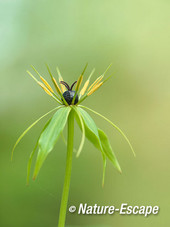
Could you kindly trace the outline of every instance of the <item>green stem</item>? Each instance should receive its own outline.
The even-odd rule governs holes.
[[[69,193],[70,181],[71,177],[72,161],[73,146],[74,132],[74,112],[72,109],[71,111],[68,118],[68,129],[67,146],[67,156],[66,165],[65,178],[64,182],[62,198],[60,208],[60,213],[59,218],[58,227],[64,227],[65,225],[66,214],[67,208],[68,199]]]

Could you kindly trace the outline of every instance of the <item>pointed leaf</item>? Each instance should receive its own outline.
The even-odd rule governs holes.
[[[102,150],[102,148],[99,135],[97,127],[95,123],[89,114],[85,111],[79,107],[77,107],[77,108],[81,114],[84,124],[85,128],[85,134],[88,140],[90,140],[94,145],[96,147]]]
[[[85,129],[85,135],[90,142],[94,144],[94,146],[100,150],[102,154],[103,162],[103,174],[102,185],[104,185],[105,172],[106,164],[106,159],[105,154],[102,147],[98,131],[97,127],[95,123],[88,113],[79,107],[77,107],[77,108],[81,114],[84,123]],[[82,130],[81,127],[80,121],[77,117],[76,119],[81,130]]]
[[[85,128],[85,134],[89,141],[98,149],[102,152],[103,162],[103,183],[102,183],[104,186],[104,180],[106,164],[106,157],[110,160],[116,169],[120,172],[121,172],[121,169],[119,164],[114,153],[113,152],[110,143],[106,134],[100,129],[99,130],[93,120],[88,113],[79,107],[79,111],[80,111],[84,122]],[[80,122],[78,122],[78,123],[80,127]]]
[[[107,135],[100,129],[98,129],[94,122],[88,113],[80,108],[79,108],[85,122],[87,122],[84,124],[88,126],[88,128],[93,126],[93,130],[95,131],[95,134],[97,138],[97,140],[94,139],[94,137],[92,137],[89,135],[87,135],[87,137],[94,145],[94,146],[100,150],[102,145],[102,150],[115,167],[117,170],[121,172],[121,169],[119,164],[112,150],[112,148],[108,139]],[[96,131],[97,129],[97,133]],[[88,131],[87,132],[88,134]]]
[[[32,162],[32,160],[37,148],[39,139],[41,135],[46,128],[49,124],[51,120],[51,117],[45,125],[42,131],[41,132],[39,137],[32,152],[31,152],[27,166],[27,185],[29,185],[29,180],[31,168]]]
[[[64,128],[65,124],[66,124],[69,113],[71,109],[70,107],[64,107],[60,109],[53,115],[53,116],[49,124],[40,137],[38,144],[39,145],[39,149],[37,158],[35,166],[34,174],[33,179],[35,179],[41,167],[47,156],[53,148],[59,137]]]
[[[132,151],[134,155],[135,157],[136,155],[132,146],[128,138],[127,137],[120,128],[104,116],[97,112],[85,106],[80,105],[82,106],[80,107],[87,109],[97,115],[101,117],[107,121],[109,123],[122,135],[127,142]]]
[[[116,157],[113,151],[108,138],[106,134],[100,129],[98,129],[100,140],[102,144],[103,150],[106,155],[108,158],[112,163],[116,169],[120,172],[121,172],[121,169]]]

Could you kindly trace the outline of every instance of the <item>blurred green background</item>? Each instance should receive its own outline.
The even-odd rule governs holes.
[[[70,83],[77,79],[86,62],[90,62],[85,76],[88,76],[93,67],[97,68],[93,79],[100,75],[111,62],[113,63],[110,73],[115,72],[114,77],[84,103],[107,117],[123,129],[131,141],[136,152],[136,158],[134,158],[126,142],[110,125],[92,114],[96,124],[108,134],[123,171],[122,175],[116,172],[113,166],[108,162],[104,189],[101,187],[102,173],[102,161],[101,154],[87,140],[79,160],[74,154],[69,205],[78,205],[82,203],[105,205],[114,205],[119,208],[122,202],[131,205],[158,205],[160,209],[159,215],[152,215],[146,218],[138,215],[85,215],[67,214],[67,225],[76,226],[146,226],[169,226],[170,198],[169,194],[170,184],[170,170],[169,166],[170,154],[170,144],[169,140],[170,132],[170,69],[169,65],[170,55],[170,13],[170,2],[165,0],[138,0],[108,1],[92,0],[80,1],[76,0],[68,1],[42,1],[0,0],[0,177],[1,181],[0,192],[0,226],[5,227],[53,227],[57,225],[65,168],[66,148],[61,139],[48,157],[40,172],[38,179],[26,187],[26,167],[29,155],[44,124],[48,117],[31,130],[18,146],[15,151],[13,163],[10,161],[11,149],[19,135],[35,120],[44,113],[55,107],[56,103],[46,95],[26,73],[32,63],[43,75],[49,77],[44,63],[48,62],[53,72],[57,76],[55,68],[58,65],[65,80]],[[75,127],[75,147],[77,147],[80,140],[79,129]]]

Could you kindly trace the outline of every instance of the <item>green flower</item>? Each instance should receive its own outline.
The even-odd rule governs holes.
[[[104,179],[106,164],[106,159],[110,160],[114,167],[121,173],[121,169],[117,159],[113,151],[108,138],[106,134],[100,129],[96,125],[94,121],[91,117],[85,110],[86,109],[91,112],[101,117],[113,126],[117,130],[118,130],[125,139],[129,145],[134,154],[135,154],[133,149],[128,139],[122,130],[104,116],[89,108],[81,105],[80,104],[87,98],[100,88],[110,77],[104,80],[105,75],[111,65],[107,68],[105,72],[100,76],[90,85],[90,81],[93,74],[95,70],[93,69],[91,73],[86,81],[80,90],[87,64],[78,79],[70,87],[63,79],[58,68],[57,69],[58,74],[59,78],[59,85],[53,76],[48,66],[47,67],[50,76],[56,91],[53,90],[49,84],[39,73],[32,65],[32,67],[39,77],[42,82],[38,80],[28,71],[27,71],[30,76],[42,87],[44,91],[56,101],[59,105],[39,118],[25,130],[16,142],[12,151],[12,156],[13,158],[13,153],[16,146],[27,132],[43,118],[55,111],[54,115],[50,118],[44,127],[38,139],[34,149],[31,154],[28,162],[27,173],[27,184],[29,183],[29,179],[32,160],[37,148],[38,148],[38,152],[34,170],[33,179],[36,178],[43,164],[49,153],[53,150],[54,146],[61,135],[67,122],[68,122],[67,150],[67,157],[65,181],[61,206],[60,212],[59,227],[64,226],[67,204],[69,187],[70,183],[71,168],[72,162],[73,141],[74,133],[74,118],[77,122],[79,127],[82,132],[82,136],[79,148],[78,149],[76,155],[78,157],[82,150],[85,141],[85,137],[101,152],[103,160],[103,178],[102,182],[104,186]],[[73,89],[75,85],[75,91]]]

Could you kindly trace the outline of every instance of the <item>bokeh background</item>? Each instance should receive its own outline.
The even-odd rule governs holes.
[[[102,173],[102,160],[100,152],[87,141],[79,159],[73,157],[73,164],[69,204],[77,206],[81,203],[104,205],[114,205],[119,208],[122,202],[131,205],[158,205],[160,209],[159,215],[152,215],[146,218],[138,215],[79,215],[67,213],[67,225],[74,226],[146,226],[168,226],[170,207],[170,169],[169,165],[170,159],[170,62],[170,29],[170,3],[166,0],[127,0],[119,1],[115,0],[57,1],[42,1],[0,0],[0,177],[1,181],[0,190],[0,226],[5,227],[48,227],[57,226],[60,201],[64,179],[66,148],[61,139],[48,157],[40,172],[38,179],[26,187],[26,165],[37,138],[47,118],[33,128],[21,142],[15,151],[13,163],[10,160],[11,150],[16,140],[25,128],[40,116],[55,107],[56,103],[39,88],[35,82],[27,75],[26,70],[31,70],[31,63],[48,79],[49,77],[44,63],[48,62],[55,76],[58,76],[55,69],[58,65],[63,76],[68,83],[72,83],[80,74],[86,62],[90,63],[85,75],[87,77],[94,66],[96,70],[93,80],[100,75],[112,61],[113,65],[108,74],[114,72],[114,77],[97,92],[88,99],[84,104],[103,114],[121,127],[128,136],[136,152],[136,158],[134,158],[126,142],[110,125],[92,114],[96,124],[108,134],[123,171],[121,176],[108,161],[105,184],[104,188],[101,187]],[[79,128],[75,127],[75,147],[79,145],[80,137]]]

